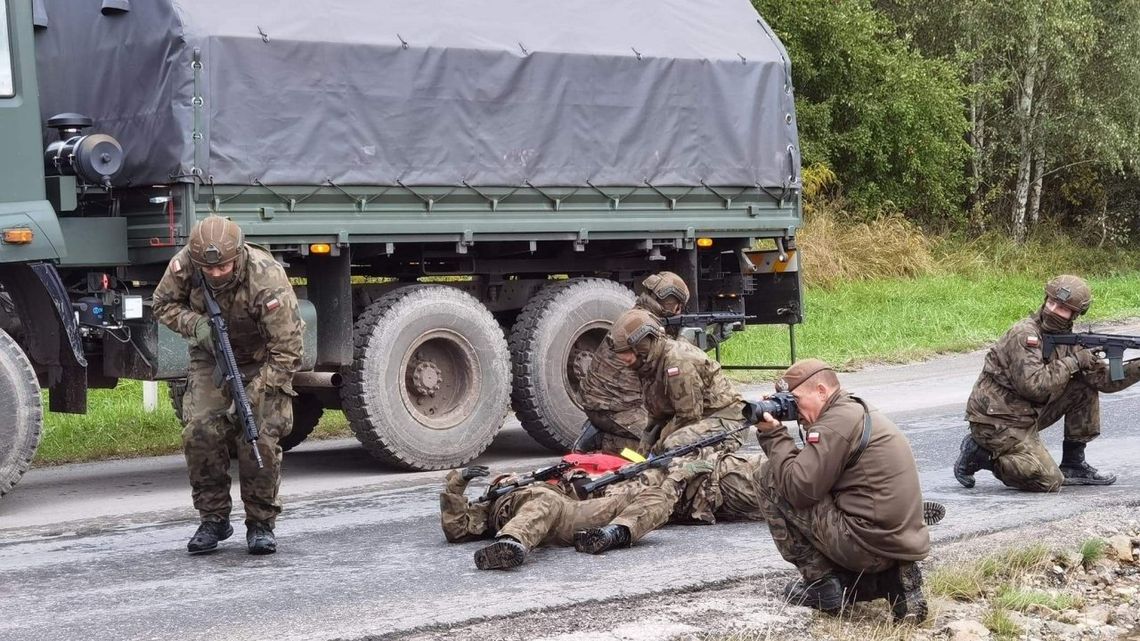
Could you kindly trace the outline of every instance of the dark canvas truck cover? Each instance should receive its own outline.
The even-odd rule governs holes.
[[[75,111],[93,117],[97,128],[123,142],[127,160],[117,186],[160,184],[200,177],[218,184],[309,184],[459,186],[615,186],[619,185],[799,187],[799,158],[788,61],[784,49],[747,0],[462,0],[282,2],[278,0],[135,0],[127,13],[102,14],[99,0],[36,0],[37,50],[43,117]]]

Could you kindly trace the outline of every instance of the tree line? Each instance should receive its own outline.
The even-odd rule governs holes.
[[[930,229],[971,233],[998,231],[1010,233],[1019,243],[1044,223],[1058,226],[1093,244],[1122,244],[1140,237],[1140,171],[1140,2],[1131,0],[753,0],[756,7],[782,39],[791,58],[804,166],[827,166],[838,176],[847,197],[864,216],[898,212]]]

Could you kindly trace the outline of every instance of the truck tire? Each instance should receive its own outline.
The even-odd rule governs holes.
[[[460,467],[486,450],[505,419],[509,404],[510,358],[504,334],[491,313],[476,299],[463,291],[442,285],[415,285],[392,291],[369,305],[354,324],[354,357],[341,390],[343,407],[352,431],[370,453],[383,462],[402,469],[423,471]]]
[[[43,415],[41,394],[36,375],[31,364],[15,340],[4,331],[0,331],[0,418],[0,477],[0,496],[4,495],[15,485],[30,466],[41,439]]]
[[[317,425],[323,413],[323,406],[318,398],[310,394],[300,394],[292,400],[293,408],[293,426],[289,435],[279,441],[283,451],[288,451],[301,443],[310,435]],[[175,414],[180,424],[185,425],[185,419],[183,415],[183,401],[187,388],[186,379],[177,379],[168,381],[168,395]]]
[[[598,278],[580,278],[549,286],[531,299],[520,314],[511,332],[510,343],[513,370],[512,403],[519,420],[530,435],[542,445],[559,452],[567,451],[580,434],[585,418],[578,389],[587,369],[594,350],[605,337],[613,321],[635,304],[633,292],[616,282]]]
[[[313,431],[321,419],[324,408],[319,398],[311,394],[299,394],[292,399],[293,413],[293,425],[289,434],[278,441],[283,451],[289,451],[305,440]]]

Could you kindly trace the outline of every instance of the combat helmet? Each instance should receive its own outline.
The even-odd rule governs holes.
[[[610,330],[608,338],[615,352],[622,352],[637,348],[642,352],[646,351],[646,347],[640,344],[648,338],[658,338],[664,335],[664,330],[655,316],[646,310],[635,308],[622,314],[614,323]]]
[[[680,302],[682,308],[687,304],[690,296],[689,288],[683,279],[675,273],[668,271],[663,271],[647,277],[642,283],[643,287],[658,301],[662,301],[671,296]]]
[[[194,264],[202,267],[220,265],[233,261],[240,255],[244,242],[244,236],[240,226],[228,219],[214,215],[210,215],[196,224],[189,234],[189,257]]]
[[[1049,280],[1044,289],[1046,297],[1053,300],[1078,314],[1083,314],[1087,312],[1092,302],[1092,295],[1091,290],[1085,280],[1075,275],[1061,275]]]

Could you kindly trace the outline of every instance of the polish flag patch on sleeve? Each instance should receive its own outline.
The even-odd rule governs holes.
[[[280,301],[276,298],[272,298],[266,302],[265,305],[267,311],[271,312],[275,310],[281,306]]]
[[[808,433],[805,439],[806,443],[811,444],[818,444],[821,438],[821,434],[817,431],[813,431]]]
[[[674,377],[679,375],[680,371],[678,367],[669,367],[666,371],[667,377]]]
[[[1035,335],[1029,335],[1026,339],[1026,346],[1035,348],[1040,345],[1040,339]]]
[[[171,271],[174,273],[179,273],[182,269],[179,259],[174,259],[171,263]]]

